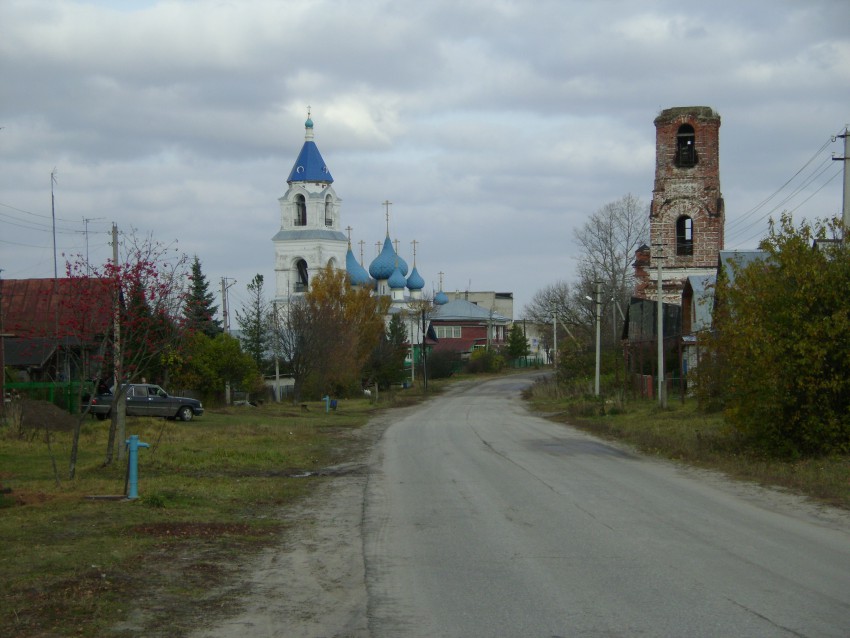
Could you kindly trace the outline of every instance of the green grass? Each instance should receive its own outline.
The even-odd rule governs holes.
[[[719,413],[707,414],[697,411],[695,400],[671,400],[666,408],[661,408],[656,401],[640,400],[611,402],[590,397],[565,397],[554,388],[542,383],[534,386],[528,395],[534,409],[549,415],[549,419],[570,424],[595,434],[629,444],[642,452],[722,472],[732,477],[752,481],[763,485],[784,488],[834,506],[850,509],[850,457],[842,456],[793,460],[774,459],[747,449]]]
[[[358,445],[351,434],[366,423],[377,407],[365,400],[341,400],[339,409],[326,414],[323,402],[311,402],[306,410],[286,403],[211,411],[191,422],[128,418],[127,435],[136,434],[151,447],[139,450],[139,500],[108,500],[101,497],[124,494],[125,465],[116,461],[104,467],[108,422],[86,421],[82,431],[75,480],[67,480],[71,432],[51,432],[49,448],[45,431],[26,431],[21,439],[15,429],[0,427],[0,485],[11,490],[0,499],[0,580],[4,586],[0,604],[0,636],[120,635],[107,630],[129,613],[131,603],[156,593],[157,603],[148,610],[176,635],[190,628],[207,609],[223,603],[222,594],[213,594],[215,584],[226,578],[228,560],[236,553],[249,554],[280,540],[287,524],[276,512],[310,495],[322,477],[293,477],[348,460]],[[382,406],[416,401],[416,389],[403,396],[388,396]]]

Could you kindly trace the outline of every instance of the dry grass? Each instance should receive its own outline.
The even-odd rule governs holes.
[[[688,400],[684,403],[672,400],[664,410],[655,401],[639,400],[624,403],[598,400],[592,397],[566,398],[556,389],[542,383],[534,386],[528,395],[535,409],[549,415],[554,420],[570,424],[598,435],[625,442],[646,453],[721,471],[730,476],[771,486],[782,487],[831,505],[850,509],[850,460],[847,456],[793,460],[772,459],[746,449],[719,413],[705,414],[697,411],[695,401]]]
[[[0,426],[0,484],[8,493],[0,494],[0,578],[4,588],[0,604],[0,636],[123,635],[109,631],[122,618],[132,626],[129,602],[149,598],[158,602],[145,613],[175,636],[189,630],[206,612],[223,602],[214,585],[226,579],[233,554],[249,554],[280,540],[286,526],[279,514],[288,505],[309,495],[321,479],[321,469],[347,460],[364,445],[356,434],[377,407],[364,400],[341,401],[337,410],[326,414],[324,402],[309,403],[307,411],[288,404],[212,411],[188,423],[155,419],[128,419],[128,431],[151,445],[139,451],[139,499],[132,501],[88,497],[124,494],[125,464],[104,465],[108,422],[84,421],[75,480],[67,480],[71,433],[59,419],[23,420]],[[130,628],[125,635],[141,635]]]

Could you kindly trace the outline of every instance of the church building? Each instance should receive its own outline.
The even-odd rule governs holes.
[[[333,188],[333,178],[313,139],[313,122],[308,115],[305,125],[305,141],[287,179],[288,189],[279,200],[281,217],[280,230],[273,238],[275,249],[275,301],[287,304],[292,296],[307,292],[310,274],[330,265],[335,268],[344,268],[346,264],[347,239],[340,226],[340,200]]]
[[[377,295],[389,297],[391,301],[390,315],[406,308],[410,302],[422,299],[425,283],[416,266],[416,246],[417,242],[413,241],[413,268],[399,255],[397,245],[390,238],[389,202],[385,202],[386,208],[386,233],[381,250],[366,270],[362,262],[362,247],[360,262],[353,253],[350,238],[342,232],[341,201],[333,187],[333,178],[314,140],[314,125],[309,113],[305,125],[305,140],[287,179],[288,190],[280,199],[280,229],[273,238],[275,249],[275,302],[284,309],[291,300],[309,290],[311,275],[328,266],[346,270],[351,285],[370,288]],[[438,293],[434,298],[438,304],[442,298]]]
[[[636,281],[635,297],[644,299],[657,300],[658,266],[660,260],[662,269],[662,301],[679,306],[683,289],[689,277],[702,277],[715,274],[719,253],[724,247],[724,202],[720,188],[719,165],[719,131],[721,118],[712,108],[705,106],[666,108],[654,120],[656,131],[656,171],[650,213],[650,246],[642,246],[636,253],[635,269]]]

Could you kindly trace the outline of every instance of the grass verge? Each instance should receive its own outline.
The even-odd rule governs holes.
[[[613,403],[591,397],[578,398],[561,396],[544,382],[531,388],[527,395],[534,410],[546,414],[550,419],[569,424],[599,436],[627,443],[644,453],[720,471],[734,478],[752,481],[762,485],[783,488],[833,506],[850,509],[850,456],[838,456],[789,460],[775,459],[747,450],[719,413],[707,414],[698,412],[695,401],[670,401],[667,408],[660,408],[656,401],[642,400]]]
[[[196,627],[210,612],[231,604],[225,583],[240,558],[283,541],[289,524],[280,511],[313,493],[328,468],[351,460],[367,444],[357,433],[379,407],[412,404],[422,397],[417,388],[382,396],[378,407],[365,399],[340,401],[338,410],[326,413],[324,401],[302,405],[279,404],[208,411],[202,418],[190,422],[129,418],[126,430],[151,446],[139,450],[139,498],[132,501],[110,499],[125,492],[126,465],[117,461],[104,467],[108,423],[88,419],[83,426],[75,478],[67,481],[71,434],[67,429],[0,428],[0,570],[4,590],[0,602],[0,636],[179,636]]]

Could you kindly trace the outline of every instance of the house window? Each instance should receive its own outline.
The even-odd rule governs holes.
[[[308,267],[305,260],[301,259],[296,264],[296,270],[297,276],[295,286],[295,292],[298,293],[307,291],[308,287]]]
[[[436,335],[438,339],[456,339],[461,338],[461,326],[435,326]]]
[[[687,123],[679,127],[677,135],[676,160],[676,165],[680,167],[693,167],[697,162],[697,157],[695,145],[695,133],[693,127]]]
[[[693,220],[687,216],[680,216],[676,222],[676,254],[679,256],[689,256],[693,255]]]
[[[325,202],[325,225],[330,228],[333,224],[333,205],[331,195],[327,195]]]
[[[306,226],[307,222],[307,218],[306,201],[303,195],[295,195],[295,211],[294,226]]]

